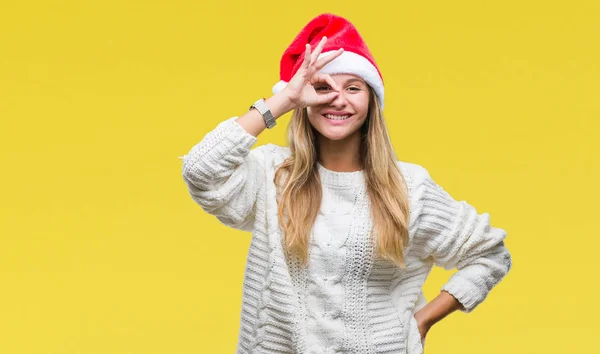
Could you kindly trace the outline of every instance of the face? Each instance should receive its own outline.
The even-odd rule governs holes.
[[[355,134],[360,134],[360,129],[367,117],[369,102],[369,88],[365,81],[359,77],[351,74],[332,74],[331,76],[340,89],[340,94],[331,102],[321,105],[311,106],[307,108],[308,118],[311,124],[324,138],[332,140],[341,140],[349,137]],[[318,94],[326,94],[334,91],[326,82],[313,85]]]

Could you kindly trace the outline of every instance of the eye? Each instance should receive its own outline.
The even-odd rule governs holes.
[[[360,91],[360,88],[356,87],[350,87],[349,89],[356,91]]]
[[[318,91],[325,89],[329,89],[329,86],[320,86],[315,89]]]

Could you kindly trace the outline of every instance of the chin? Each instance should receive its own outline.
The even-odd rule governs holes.
[[[352,132],[343,131],[345,132],[320,131],[321,135],[325,138],[329,139],[330,140],[342,140],[350,136]]]
[[[324,137],[330,140],[336,141],[338,140],[342,140],[348,137],[350,135],[324,135]]]
[[[314,129],[324,138],[334,141],[343,140],[348,138],[355,134],[358,134],[358,130],[360,130],[361,125],[364,124],[364,120],[357,124],[352,124],[353,122],[350,124],[337,126],[333,126],[329,124],[324,124],[319,121],[315,122],[311,121]]]

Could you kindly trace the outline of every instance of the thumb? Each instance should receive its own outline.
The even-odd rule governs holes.
[[[319,104],[323,104],[328,103],[334,100],[339,94],[339,92],[333,92],[325,95],[319,95],[316,101],[318,101],[315,103]]]

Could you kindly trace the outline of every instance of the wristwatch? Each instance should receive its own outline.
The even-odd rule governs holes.
[[[264,120],[267,128],[269,129],[273,128],[276,124],[276,121],[272,113],[267,105],[265,101],[265,98],[262,98],[258,100],[251,106],[250,106],[249,110],[251,110],[255,108],[260,112],[263,117]]]

